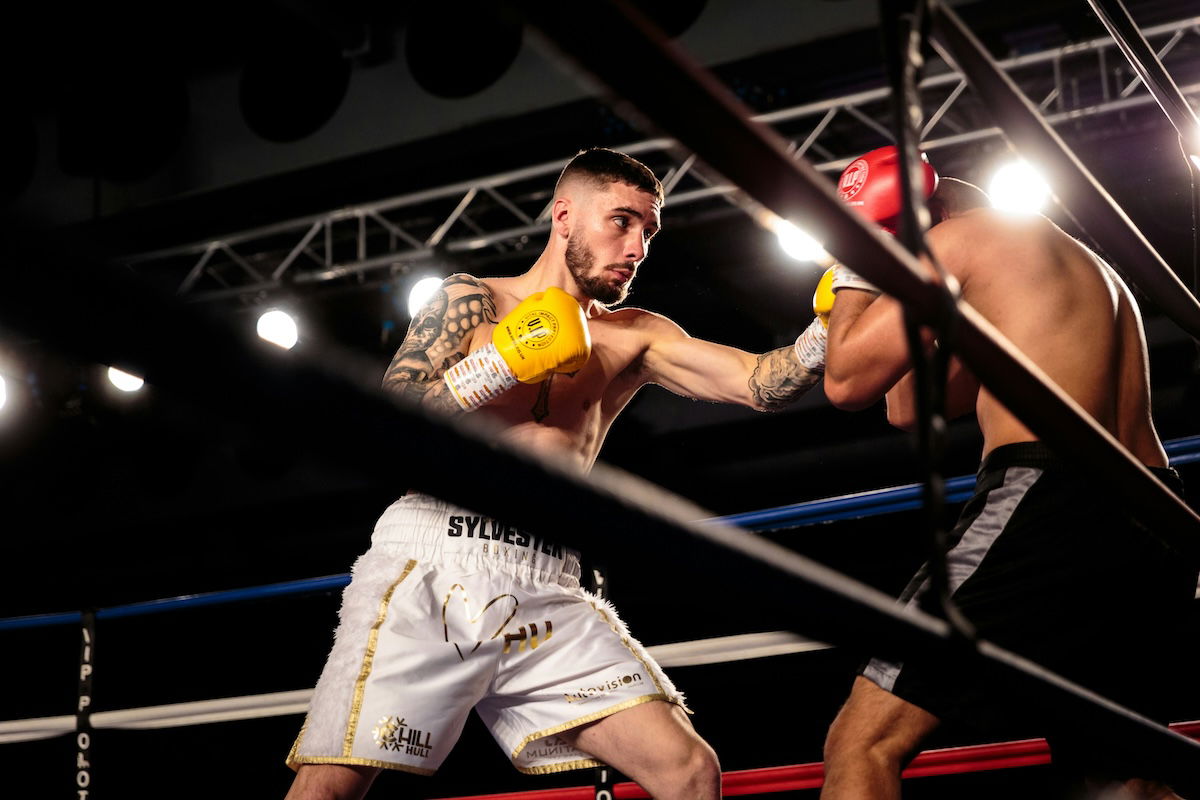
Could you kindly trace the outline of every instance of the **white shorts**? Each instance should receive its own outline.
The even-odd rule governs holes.
[[[335,642],[317,686],[304,727],[287,759],[288,766],[328,763],[376,766],[424,774],[435,773],[457,740],[472,706],[520,772],[538,774],[594,766],[601,763],[567,744],[555,734],[648,701],[663,700],[685,707],[683,697],[621,622],[609,604],[579,588],[579,554],[507,525],[426,496],[409,494],[390,506],[377,523],[370,550],[355,563],[351,584],[345,590]]]

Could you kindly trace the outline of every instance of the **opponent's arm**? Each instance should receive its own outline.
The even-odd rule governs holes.
[[[911,368],[908,343],[904,328],[902,305],[894,298],[879,295],[869,284],[842,266],[845,272],[834,280],[833,291],[835,295],[828,334],[825,393],[834,405],[845,410],[861,410],[879,401]],[[970,251],[965,247],[962,235],[952,230],[952,223],[948,222],[931,229],[926,236],[927,244],[938,256],[940,263],[965,294],[969,284],[964,262]],[[932,343],[932,333],[925,331],[926,344]],[[922,258],[929,273],[934,273],[932,265]]]
[[[909,369],[909,352],[903,324],[902,309],[897,300],[861,290],[845,289],[839,291],[830,316],[830,327],[828,333],[825,393],[833,405],[845,410],[861,410],[878,401]]]
[[[474,331],[483,322],[496,323],[495,299],[486,284],[467,274],[456,274],[447,278],[435,293],[415,315],[405,338],[385,374],[382,385],[384,389],[430,409],[451,414],[463,413],[443,379],[445,371],[463,359],[468,351]]]

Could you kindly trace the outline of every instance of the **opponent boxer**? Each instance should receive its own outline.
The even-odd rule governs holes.
[[[431,774],[446,757],[473,706],[519,770],[544,773],[607,763],[639,783],[655,798],[702,799],[720,796],[720,769],[713,750],[692,730],[681,695],[605,602],[579,589],[579,555],[507,524],[421,495],[408,494],[385,511],[345,593],[335,644],[314,695],[307,721],[287,762],[298,770],[289,798],[361,797],[381,767]],[[795,344],[760,355],[692,338],[661,315],[633,308],[609,309],[624,299],[659,227],[664,190],[649,168],[624,154],[598,149],[581,152],[564,169],[554,193],[550,242],[529,271],[515,277],[481,279],[461,274],[451,276],[418,314],[384,378],[385,388],[434,410],[457,415],[476,409],[499,423],[505,440],[534,452],[565,454],[584,472],[593,464],[612,421],[641,387],[652,382],[688,397],[773,411],[800,396],[819,380],[823,367],[825,327],[816,319]],[[826,312],[833,299],[826,291],[820,303]]]
[[[1131,519],[1119,503],[1064,464],[960,365],[954,362],[948,388],[948,417],[974,410],[985,441],[977,486],[949,540],[948,571],[953,600],[982,636],[1121,703],[1161,719],[1167,648],[1191,604],[1197,568]],[[1138,309],[1131,294],[1108,264],[1041,215],[1013,216],[993,210],[986,195],[970,183],[936,176],[927,166],[926,183],[933,226],[926,237],[931,252],[959,283],[964,298],[1139,459],[1178,492],[1178,476],[1170,468],[1151,419],[1146,346]],[[926,736],[948,717],[982,726],[1008,718],[1014,708],[1033,716],[994,675],[962,674],[950,665],[923,660],[894,663],[876,659],[863,668],[826,738],[824,798],[898,798],[901,771]],[[886,395],[888,420],[905,429],[915,422],[910,366],[900,304],[844,268],[835,269],[825,391],[834,405],[851,410],[866,408]],[[1150,782],[1103,733],[1079,732],[1050,708],[1041,721],[1049,731],[1055,764],[1072,775],[1073,791],[1106,791],[1105,797],[1175,797],[1165,786]],[[896,150],[884,147],[850,164],[838,187],[854,208],[890,230],[900,209]],[[902,595],[901,602],[939,613],[923,568]]]

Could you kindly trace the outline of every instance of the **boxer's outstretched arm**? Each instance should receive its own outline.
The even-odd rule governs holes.
[[[445,371],[466,356],[475,329],[483,322],[496,323],[496,312],[493,294],[488,286],[470,275],[456,274],[447,278],[435,293],[415,315],[405,338],[385,374],[382,384],[384,389],[432,410],[450,414],[464,414],[442,377]]]
[[[650,337],[646,352],[642,358],[643,380],[661,385],[677,394],[702,400],[744,405],[762,411],[779,410],[805,393],[821,379],[821,373],[800,365],[794,346],[790,345],[759,355],[716,343],[690,337],[676,324],[662,317],[648,314],[645,321]]]

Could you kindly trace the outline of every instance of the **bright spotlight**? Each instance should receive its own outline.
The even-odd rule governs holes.
[[[1026,162],[1022,160],[1007,163],[995,172],[988,188],[988,193],[991,198],[993,207],[1000,210],[1018,213],[1034,213],[1039,211],[1045,204],[1050,194],[1050,187],[1036,170]]]
[[[773,227],[781,247],[787,255],[799,261],[820,262],[828,258],[828,254],[816,239],[793,224],[783,220],[777,220]]]
[[[1190,154],[1189,157],[1190,159],[1197,168],[1200,168],[1200,154]]]
[[[0,375],[0,409],[3,409],[7,401],[7,391],[5,379]]]
[[[439,277],[426,277],[417,281],[410,291],[408,302],[409,317],[415,316],[417,312],[432,296],[441,286],[443,279]]]
[[[291,349],[298,342],[298,330],[296,322],[289,314],[280,310],[271,310],[264,313],[259,317],[256,328],[258,336],[263,339],[284,349]]]
[[[123,371],[114,367],[109,367],[107,373],[109,381],[119,390],[125,392],[135,392],[142,388],[144,384],[144,379],[138,376]]]

